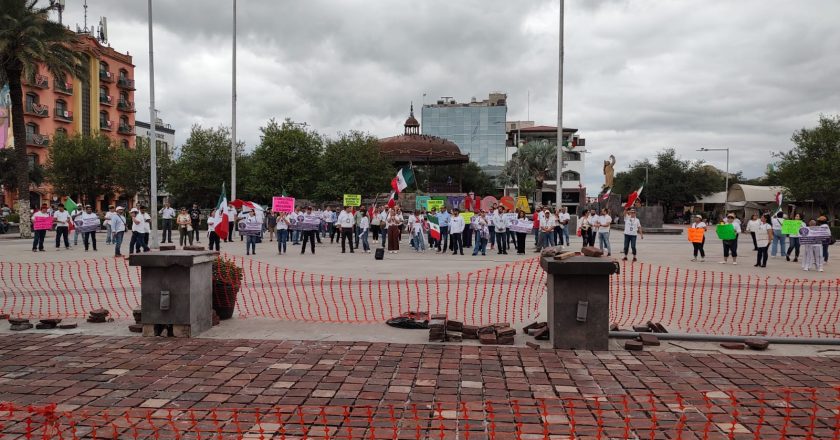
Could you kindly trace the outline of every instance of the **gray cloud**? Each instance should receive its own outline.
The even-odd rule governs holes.
[[[770,152],[789,148],[792,131],[814,124],[819,114],[840,112],[840,34],[835,31],[840,4],[832,0],[783,1],[779,0],[688,0],[674,3],[654,0],[566,0],[565,125],[580,128],[590,152],[585,179],[591,190],[601,187],[600,162],[610,154],[616,154],[620,168],[670,146],[687,158],[701,158],[723,168],[723,154],[698,156],[697,147],[733,147],[731,168],[756,177],[771,160]],[[509,120],[526,119],[530,92],[530,118],[543,125],[556,123],[557,1],[449,0],[324,0],[296,1],[240,0],[239,5],[238,136],[251,147],[259,142],[259,127],[272,117],[305,121],[326,135],[358,128],[382,137],[399,133],[410,101],[418,104],[445,95],[465,100],[497,89],[509,93]],[[191,124],[216,125],[230,123],[230,62],[231,0],[155,0],[156,101],[164,119],[178,129],[178,142],[183,142]],[[119,50],[132,52],[136,66],[138,118],[148,120],[148,63],[146,2],[138,0],[89,0],[89,17],[108,16],[111,45]],[[65,14],[65,23],[82,23],[81,0],[72,0]]]

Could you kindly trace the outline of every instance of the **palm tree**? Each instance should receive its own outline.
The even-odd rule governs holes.
[[[22,82],[23,77],[36,71],[38,65],[44,65],[50,73],[59,78],[69,74],[80,78],[84,68],[84,57],[76,35],[59,24],[49,20],[48,13],[57,6],[38,6],[39,0],[0,0],[0,63],[0,84],[8,83],[12,109],[12,126],[16,159],[15,173],[17,182],[18,206],[20,217],[20,234],[22,238],[31,238],[31,222],[29,206],[29,191],[30,183],[26,145]]]
[[[535,203],[538,204],[542,199],[542,189],[544,181],[552,177],[556,161],[556,146],[547,142],[537,141],[530,142],[519,148],[510,161],[506,165],[500,177],[503,182],[513,183],[525,181],[533,181],[536,192],[536,198]]]

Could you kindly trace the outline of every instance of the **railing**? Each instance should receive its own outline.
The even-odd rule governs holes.
[[[99,100],[101,104],[111,106],[113,105],[112,98],[110,95],[100,95]]]
[[[72,83],[55,80],[54,83],[54,90],[59,93],[67,95],[73,95],[73,87]]]
[[[49,89],[49,79],[46,75],[37,74],[27,79],[26,83],[34,87],[45,89]]]
[[[73,114],[71,111],[64,109],[59,108],[55,108],[54,111],[54,118],[63,121],[72,121],[73,119]]]
[[[112,124],[110,120],[101,120],[100,123],[100,128],[101,130],[112,131]]]
[[[49,108],[47,105],[33,102],[27,102],[24,113],[40,117],[49,117]]]
[[[135,83],[133,79],[125,78],[126,77],[122,77],[118,79],[117,86],[120,88],[130,90],[135,90]]]
[[[118,103],[117,107],[120,111],[129,112],[135,112],[135,106],[134,102],[130,101],[122,100],[122,99],[118,101]]]
[[[100,74],[99,72],[100,79],[101,81],[111,83],[109,82],[113,82],[113,76],[111,72],[107,70],[101,70],[100,68]]]
[[[124,124],[120,124],[118,130],[119,134],[133,134],[134,131],[133,126]]]
[[[47,136],[37,133],[26,133],[26,144],[32,146],[49,146],[49,139]]]

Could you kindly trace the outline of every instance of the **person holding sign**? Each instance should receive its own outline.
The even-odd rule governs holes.
[[[32,250],[34,252],[44,252],[44,241],[47,230],[51,228],[52,223],[52,219],[48,212],[48,204],[41,204],[40,211],[33,214],[33,225],[37,226],[34,231]],[[42,224],[45,225],[49,225],[49,227],[43,228]],[[39,218],[44,219],[50,219],[48,220],[38,220]]]
[[[636,210],[632,208],[625,213],[624,244],[624,255],[623,260],[627,262],[628,256],[628,252],[632,246],[633,262],[637,262],[636,239],[638,235],[643,240],[643,233],[640,221],[636,216]]]
[[[720,264],[727,264],[730,254],[732,255],[733,265],[737,265],[737,249],[738,237],[740,230],[740,222],[733,213],[729,213],[725,219],[727,220],[720,225],[727,227],[723,228],[718,227],[719,235],[723,242],[724,261],[721,261]],[[723,236],[721,233],[723,230]]]
[[[516,236],[516,247],[518,255],[525,255],[525,244],[527,237],[527,232],[518,230],[515,232]],[[525,211],[518,210],[517,217],[517,222],[526,222],[527,220]]]
[[[344,211],[339,214],[337,220],[337,226],[340,227],[341,233],[340,239],[341,243],[342,253],[346,253],[346,242],[349,241],[350,253],[354,253],[354,236],[353,238],[355,221],[354,216],[351,211],[351,206],[346,206]]]
[[[280,211],[277,216],[276,227],[277,244],[278,248],[278,254],[281,255],[284,253],[287,253],[287,243],[289,234],[290,221],[288,216],[286,212]]]
[[[85,231],[83,233],[83,242],[86,253],[89,249],[89,244],[92,242],[93,251],[97,251],[96,236],[97,229],[99,228],[99,218],[97,214],[92,211],[91,205],[85,205],[85,211],[81,216],[82,223],[85,227]],[[88,229],[89,225],[93,225],[96,222],[96,229],[92,226]]]
[[[389,253],[395,254],[399,252],[400,230],[400,225],[403,223],[401,214],[397,214],[395,210],[392,208],[389,210],[386,223],[387,227],[387,246]]]
[[[190,246],[193,246],[193,233],[191,217],[187,211],[186,207],[182,207],[176,219],[176,222],[178,226],[180,246],[185,247],[188,241]]]
[[[813,268],[817,269],[820,273],[824,271],[823,247],[823,243],[816,241],[804,244],[804,252],[802,266],[804,271],[809,271]],[[811,220],[809,223],[810,229],[815,229],[817,226],[817,221]],[[827,224],[823,223],[818,227],[823,228],[828,228]]]
[[[705,262],[705,253],[704,249],[705,239],[705,233],[707,229],[707,225],[703,220],[700,214],[694,216],[694,221],[691,225],[688,231],[688,237],[693,246],[693,257],[692,262],[696,262],[699,253],[701,262]]]
[[[758,245],[757,263],[753,267],[765,267],[768,259],[768,249],[774,238],[774,231],[771,225],[771,218],[769,214],[765,214],[761,219],[761,222],[756,233],[756,238]]]
[[[255,209],[251,209],[248,213],[248,217],[243,220],[243,221],[248,229],[256,228],[261,228],[262,222],[257,218]],[[259,239],[260,235],[256,234],[248,234],[246,241],[246,255],[255,255],[256,244]]]
[[[453,209],[453,214],[450,223],[450,231],[451,241],[452,255],[458,254],[463,255],[463,243],[462,239],[465,226],[464,218],[460,215],[460,211],[457,207]]]
[[[63,204],[58,204],[58,210],[53,215],[56,226],[56,249],[60,249],[61,239],[63,237],[65,249],[69,250],[69,241],[68,236],[70,217]]]
[[[783,223],[783,233],[787,235],[791,239],[786,254],[786,260],[791,262],[790,257],[792,251],[795,251],[794,262],[797,262],[800,254],[800,235],[799,230],[803,227],[805,227],[805,223],[801,219],[801,214],[796,213],[793,220],[785,220]]]

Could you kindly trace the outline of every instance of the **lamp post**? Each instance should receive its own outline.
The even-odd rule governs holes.
[[[558,80],[558,107],[557,130],[556,188],[556,202],[558,209],[562,207],[562,189],[563,185],[562,172],[564,166],[563,147],[563,79],[564,57],[564,8],[565,0],[559,0],[559,57]]]
[[[158,193],[157,182],[157,159],[156,136],[156,125],[157,117],[155,107],[154,68],[153,33],[153,17],[152,0],[148,0],[148,26],[149,48],[149,71],[150,81],[149,85],[150,97],[150,122],[149,137],[150,159],[150,199],[150,209],[152,233],[150,235],[152,248],[158,248],[159,244],[158,239],[158,212],[157,197]]]
[[[232,53],[232,92],[231,141],[231,201],[236,199],[236,142],[236,105],[237,97],[236,74],[236,59],[237,13],[237,0],[233,0],[233,30]]]
[[[728,210],[728,200],[729,178],[730,175],[729,170],[729,158],[730,148],[701,148],[696,151],[702,152],[721,151],[726,151],[726,164],[725,187],[725,198],[724,211]]]

